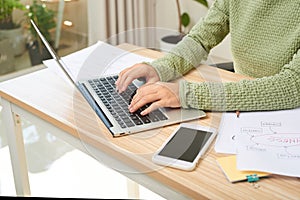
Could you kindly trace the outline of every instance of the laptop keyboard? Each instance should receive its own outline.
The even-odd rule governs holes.
[[[90,80],[88,81],[98,96],[112,115],[116,120],[121,127],[123,128],[137,126],[154,122],[162,121],[169,119],[158,109],[153,111],[147,115],[143,116],[139,113],[143,110],[149,106],[150,104],[144,106],[135,112],[133,113],[129,112],[128,107],[137,89],[137,88],[134,84],[130,84],[127,89],[127,90],[120,94],[116,90],[115,86],[115,82],[118,78],[118,76],[112,76],[108,77]]]

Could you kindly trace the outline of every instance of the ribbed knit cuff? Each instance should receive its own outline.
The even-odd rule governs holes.
[[[180,80],[179,85],[179,91],[180,103],[182,108],[189,108],[188,104],[187,106],[187,101],[186,97],[187,97],[189,90],[185,87],[187,87],[187,81],[183,80]]]

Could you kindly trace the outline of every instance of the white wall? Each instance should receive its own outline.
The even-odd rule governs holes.
[[[171,29],[176,31],[178,26],[178,20],[176,2],[175,0],[157,0],[156,5],[156,26],[162,28]],[[181,6],[181,12],[188,12],[191,18],[191,22],[190,26],[193,26],[201,17],[205,16],[207,12],[207,8],[206,8],[200,4],[192,0],[180,0]],[[210,55],[216,56],[220,58],[225,61],[232,61],[232,56],[230,50],[230,37],[226,37],[223,42],[216,47],[212,50]],[[211,5],[213,1],[214,0],[209,0],[209,5]]]

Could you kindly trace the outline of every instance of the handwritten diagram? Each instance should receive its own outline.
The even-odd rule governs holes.
[[[236,117],[235,113],[225,113],[222,117],[219,133],[215,147],[216,152],[221,153],[236,154],[237,162],[237,168],[240,170],[252,170],[291,176],[300,177],[300,125],[299,120],[300,112],[300,108],[296,109],[276,111],[256,112],[245,112],[240,114],[239,118]]]
[[[250,151],[265,152],[267,151],[276,152],[277,158],[280,159],[300,159],[300,133],[281,132],[280,128],[282,127],[282,122],[270,122],[262,121],[259,127],[241,127],[240,134],[249,136],[249,142],[246,146],[246,150]]]

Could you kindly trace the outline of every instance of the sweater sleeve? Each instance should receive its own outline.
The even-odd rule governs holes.
[[[292,109],[300,106],[300,50],[298,50],[291,61],[283,67],[279,73],[273,76],[266,77],[249,80],[243,80],[238,82],[220,83],[212,83],[208,82],[198,83],[194,83],[183,81],[180,82],[180,93],[182,106],[186,108],[194,108],[206,110],[227,111],[232,111],[237,110],[244,111],[267,110],[271,110]]]
[[[161,81],[169,81],[177,78],[185,74],[195,67],[199,65],[201,61],[206,59],[209,52],[211,48],[212,48],[222,41],[229,32],[228,11],[228,0],[216,0],[212,6],[209,10],[205,18],[201,19],[183,39],[183,40],[176,45],[172,50],[163,57],[154,61],[150,63],[156,70],[159,76]]]

